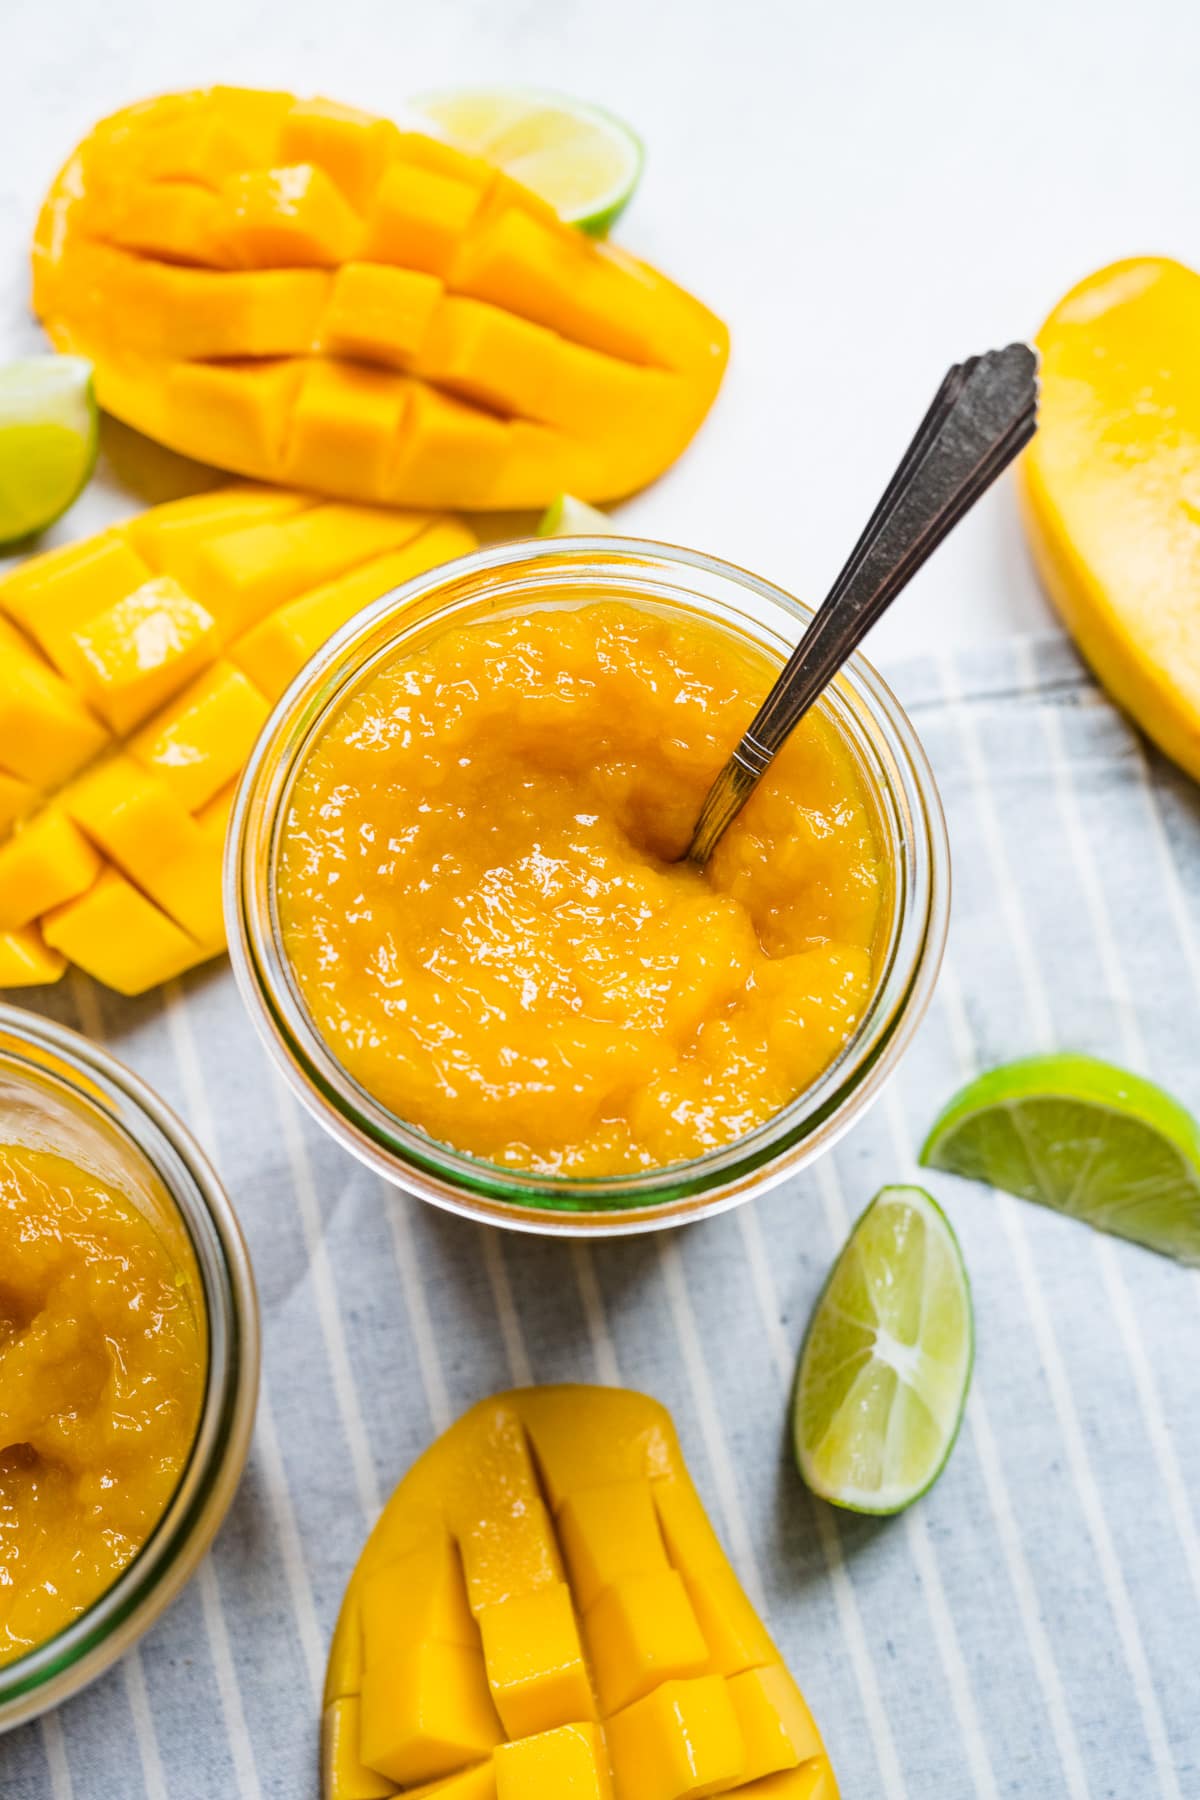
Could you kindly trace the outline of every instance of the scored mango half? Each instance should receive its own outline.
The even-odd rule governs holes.
[[[475,547],[473,532],[451,517],[318,501],[296,492],[244,485],[162,505],[95,537],[32,559],[0,581],[0,988],[57,980],[69,960],[123,994],[139,993],[224,949],[220,879],[225,831],[238,775],[272,706],[310,655],[360,608],[402,582]]]
[[[588,500],[615,499],[656,478],[685,448],[714,399],[728,355],[727,331],[703,305],[647,265],[562,223],[547,204],[485,162],[423,134],[329,101],[223,87],[153,99],[99,123],[65,166],[43,206],[34,241],[34,306],[55,346],[92,359],[101,406],[171,448],[241,474],[356,500],[400,505],[494,509],[543,507],[564,490]]]
[[[735,1792],[745,1800],[837,1800],[837,1782],[806,1704],[734,1575],[689,1478],[671,1420],[662,1407],[640,1394],[614,1389],[563,1386],[507,1392],[472,1408],[421,1457],[391,1497],[351,1577],[331,1647],[322,1724],[323,1800],[382,1800],[399,1793],[458,1800],[670,1800]]]
[[[1200,410],[1200,274],[1175,261],[1149,256],[1114,264],[1084,279],[1056,306],[1039,333],[1041,399],[1039,432],[1023,459],[1022,485],[1025,519],[1037,564],[1060,614],[1102,683],[1167,755],[1200,779]]]

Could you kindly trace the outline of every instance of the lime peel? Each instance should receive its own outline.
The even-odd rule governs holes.
[[[1200,1266],[1200,1126],[1181,1104],[1154,1083],[1092,1056],[1057,1052],[1011,1061],[976,1078],[956,1094],[935,1122],[921,1151],[921,1164],[1000,1188],[1192,1266]]]
[[[837,1507],[884,1516],[900,1511],[927,1491],[944,1468],[960,1428],[973,1364],[974,1333],[969,1281],[956,1236],[941,1209],[922,1188],[897,1186],[882,1188],[859,1219],[829,1275],[813,1313],[800,1355],[792,1403],[793,1442],[799,1470],[812,1491]]]
[[[551,502],[537,524],[536,535],[540,537],[612,535],[617,531],[609,515],[569,494],[561,493]]]
[[[92,475],[98,451],[99,431],[91,364],[82,358],[50,355],[19,360],[0,366],[0,548],[6,548],[49,527],[74,502]]]
[[[563,220],[594,236],[604,236],[630,201],[640,178],[644,157],[642,142],[628,126],[604,109],[560,94],[517,88],[480,88],[441,91],[420,96],[411,102],[412,108],[457,147],[480,156],[546,200]]]

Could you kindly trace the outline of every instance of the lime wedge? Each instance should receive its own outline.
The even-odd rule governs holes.
[[[1200,1266],[1200,1127],[1184,1108],[1156,1085],[1108,1063],[1078,1054],[1051,1054],[1014,1061],[986,1073],[959,1092],[936,1121],[921,1152],[922,1164],[982,1182],[1044,1205],[1193,1266]]]
[[[0,365],[0,549],[46,528],[72,504],[86,484],[94,468],[98,443],[98,416],[93,390],[91,364],[79,357],[42,356]]]
[[[800,1472],[811,1490],[834,1505],[863,1513],[890,1514],[903,1509],[929,1488],[945,1465],[960,1427],[973,1361],[973,1318],[968,1278],[955,1234],[940,1208],[922,1188],[899,1186],[883,1188],[860,1218],[828,1278],[809,1325],[799,1364],[792,1405],[793,1442]]]
[[[587,536],[614,534],[615,528],[610,516],[575,497],[564,493],[557,496],[546,509],[536,528],[536,536],[543,537],[578,535]]]
[[[644,153],[639,139],[625,124],[601,109],[561,95],[518,89],[489,88],[445,91],[418,97],[411,106],[454,145],[483,157],[546,200],[564,220],[594,235],[604,235],[631,199],[640,177]]]

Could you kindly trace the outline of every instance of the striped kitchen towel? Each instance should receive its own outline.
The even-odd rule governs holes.
[[[963,1434],[942,1480],[910,1513],[888,1522],[839,1515],[808,1498],[792,1468],[784,1416],[796,1348],[825,1272],[856,1214],[881,1184],[914,1176],[914,1149],[943,1100],[977,1068],[1052,1045],[1093,1051],[1151,1074],[1200,1111],[1200,794],[1154,755],[1097,692],[1066,643],[1052,639],[914,661],[892,674],[933,759],[949,815],[957,891],[947,967],[929,1016],[881,1103],[815,1168],[743,1210],[680,1233],[574,1246],[498,1234],[403,1199],[332,1144],[296,1107],[254,1040],[225,968],[123,1003],[74,976],[44,998],[47,1011],[105,1041],[164,1092],[209,1149],[239,1208],[254,1253],[264,1311],[266,1371],[248,1475],[214,1551],[183,1598],[122,1666],[60,1712],[0,1740],[2,1800],[313,1800],[322,1662],[345,1579],[389,1489],[432,1436],[477,1397],[510,1384],[563,1379],[629,1383],[672,1408],[693,1471],[753,1599],[762,1607],[823,1728],[847,1800],[1198,1800],[1200,1775],[1200,1276],[1031,1206],[937,1176],[927,1181],[954,1218],[974,1281],[978,1362]]]

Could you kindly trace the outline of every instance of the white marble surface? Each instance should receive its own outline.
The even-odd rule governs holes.
[[[1199,1795],[1195,1381],[1199,1314],[1175,1267],[1041,1213],[942,1188],[976,1275],[980,1355],[966,1430],[939,1487],[894,1530],[821,1520],[799,1499],[779,1434],[792,1348],[847,1221],[971,1065],[1023,1052],[1039,1035],[1146,1065],[1194,1106],[1199,1094],[1190,926],[1200,860],[1190,792],[1159,770],[1161,827],[1138,746],[1103,706],[1065,706],[1054,651],[1045,701],[1025,652],[983,657],[958,656],[970,707],[925,698],[919,715],[950,805],[961,883],[955,967],[893,1094],[810,1181],[693,1234],[598,1247],[587,1289],[549,1244],[503,1242],[421,1208],[387,1214],[370,1179],[312,1127],[280,1129],[228,977],[193,980],[186,1001],[98,1002],[120,1051],[163,1087],[216,1154],[250,1230],[270,1325],[260,1444],[213,1563],[136,1655],[74,1705],[0,1745],[2,1800],[311,1800],[315,1766],[309,1692],[348,1568],[379,1497],[448,1413],[505,1380],[623,1378],[659,1391],[676,1414],[707,1497],[748,1578],[762,1565],[774,1625],[826,1728],[848,1800],[1190,1800]],[[1033,329],[1063,288],[1098,263],[1147,249],[1200,258],[1199,7],[1187,0],[568,0],[69,0],[0,0],[0,358],[39,346],[27,309],[26,247],[38,200],[55,167],[97,115],[151,92],[221,79],[315,90],[384,110],[424,86],[502,79],[571,89],[624,113],[649,141],[649,170],[619,237],[701,292],[733,325],[734,364],[711,422],[677,470],[621,511],[628,528],[709,548],[813,597],[834,572],[948,361]],[[1048,622],[1007,491],[992,495],[926,569],[876,638],[879,657],[1007,638]],[[55,536],[78,535],[137,503],[108,465]],[[392,1372],[426,1371],[420,1329],[435,1346],[424,1404],[396,1405]],[[597,1345],[594,1368],[575,1304],[577,1278]],[[71,1019],[77,991],[64,984],[45,1003]],[[1119,803],[1125,854],[1110,854]]]
[[[153,0],[0,0],[0,356],[35,349],[40,337],[27,312],[26,246],[38,199],[55,167],[96,116],[148,93],[220,79],[320,91],[384,111],[424,86],[495,80],[554,86],[601,100],[639,127],[650,148],[644,186],[619,229],[621,240],[694,287],[731,322],[735,350],[727,385],[704,433],[675,472],[622,510],[631,530],[694,544],[748,565],[807,597],[819,593],[848,547],[944,366],[958,356],[1033,330],[1058,293],[1092,266],[1145,249],[1200,256],[1200,189],[1195,94],[1200,13],[1191,0],[1011,0],[985,9],[969,0],[813,4],[811,0],[323,0],[208,0],[189,8]],[[876,655],[1011,634],[1047,621],[1007,491],[992,496],[931,564],[875,638]],[[56,534],[77,535],[132,503],[108,471]]]

